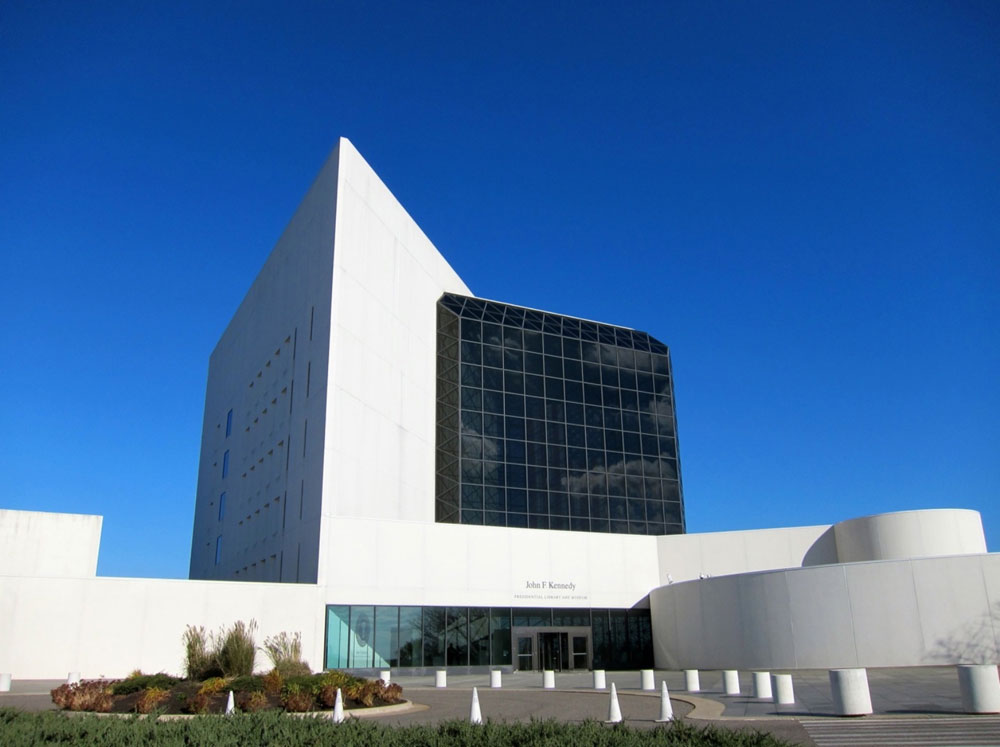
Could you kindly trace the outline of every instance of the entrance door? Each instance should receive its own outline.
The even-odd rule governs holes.
[[[532,637],[517,637],[517,661],[518,669],[524,671],[533,669]]]
[[[570,668],[570,652],[568,642],[568,634],[564,632],[539,632],[538,637],[538,646],[541,669],[560,671]]]

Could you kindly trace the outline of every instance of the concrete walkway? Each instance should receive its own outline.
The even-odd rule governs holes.
[[[826,670],[799,671],[792,673],[797,704],[786,707],[753,699],[751,673],[740,673],[742,696],[724,696],[721,672],[701,672],[702,691],[693,695],[685,692],[682,672],[656,672],[656,686],[666,680],[676,715],[697,723],[710,723],[725,728],[749,728],[770,733],[794,743],[813,745],[894,743],[892,735],[905,734],[912,744],[1000,745],[1000,717],[963,715],[956,671],[953,667],[929,667],[909,669],[870,669],[868,674],[875,716],[858,719],[836,718]],[[503,689],[491,690],[488,675],[449,675],[447,689],[434,688],[434,676],[392,676],[403,688],[405,698],[427,707],[379,717],[384,723],[403,724],[431,723],[469,717],[472,686],[478,687],[482,714],[485,719],[516,721],[553,719],[565,722],[607,719],[610,694],[592,689],[592,673],[556,673],[556,690],[543,690],[541,672],[519,672],[503,675]],[[607,672],[608,687],[615,682],[625,722],[639,728],[654,728],[659,712],[659,692],[641,692],[639,672]],[[14,681],[11,693],[0,693],[0,707],[11,706],[33,711],[54,708],[48,693],[59,681]]]

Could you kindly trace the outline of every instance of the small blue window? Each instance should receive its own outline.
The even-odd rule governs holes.
[[[222,492],[219,499],[219,503],[218,520],[222,521],[224,517],[225,511],[226,492]]]
[[[225,478],[228,476],[229,466],[229,457],[230,453],[227,449],[224,454],[223,460],[222,471],[222,477]]]
[[[222,534],[217,537],[215,552],[215,565],[219,564],[221,560],[222,540]]]
[[[226,422],[226,429],[225,436],[228,438],[231,434],[232,429],[233,411],[231,408],[228,412]]]

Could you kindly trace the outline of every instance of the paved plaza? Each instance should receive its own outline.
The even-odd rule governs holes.
[[[956,671],[951,666],[905,669],[872,669],[868,672],[874,715],[860,718],[836,717],[826,670],[797,671],[793,676],[796,704],[785,706],[753,699],[751,674],[740,673],[741,695],[724,696],[721,672],[702,671],[700,693],[685,693],[683,672],[656,672],[656,684],[666,680],[676,715],[695,723],[711,724],[725,728],[749,728],[768,732],[792,742],[807,745],[1000,745],[1000,716],[963,715]],[[447,689],[435,688],[433,676],[393,676],[415,707],[379,716],[382,722],[404,725],[468,718],[473,686],[478,687],[482,713],[485,719],[521,721],[552,719],[567,722],[607,719],[609,692],[592,690],[592,673],[556,673],[556,690],[544,690],[541,672],[518,672],[504,675],[502,689],[490,689],[488,675],[449,675]],[[655,727],[659,712],[659,692],[642,692],[639,672],[607,672],[607,685],[615,683],[625,723],[641,728]],[[14,681],[11,693],[0,693],[0,705],[35,710],[54,708],[48,693],[59,681]]]

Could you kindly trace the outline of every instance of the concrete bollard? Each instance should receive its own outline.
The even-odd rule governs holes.
[[[654,670],[650,669],[640,670],[640,682],[641,690],[646,691],[651,691],[655,690],[655,681]]]
[[[604,723],[620,723],[623,719],[616,691],[615,683],[612,683],[611,688],[609,710],[609,715],[607,721]]]
[[[672,721],[674,717],[672,707],[666,682],[662,680],[660,712],[660,716],[657,720],[657,723],[662,723]]]
[[[490,670],[490,688],[498,689],[502,687],[502,670]]]
[[[835,713],[842,716],[851,716],[868,715],[873,712],[871,701],[866,669],[862,668],[829,670],[829,676]]]
[[[435,675],[435,688],[447,688],[447,670],[436,670]]]
[[[336,724],[343,723],[345,719],[342,694],[340,688],[337,688],[334,707],[331,717],[332,722]]]
[[[384,683],[389,684],[391,680],[391,670],[380,670],[380,678]]]
[[[772,690],[775,702],[780,705],[791,705],[795,703],[792,674],[771,674],[771,680]]]
[[[739,695],[741,691],[740,688],[739,675],[737,670],[723,670],[723,688],[725,695],[730,696],[735,695]]]
[[[606,675],[605,670],[595,670],[593,672],[593,685],[595,690],[602,690],[606,689]]]
[[[543,689],[555,689],[555,675],[554,670],[543,670]]]
[[[700,678],[698,670],[694,669],[695,670],[684,670],[685,680],[685,689],[689,692],[700,692]]]
[[[753,696],[755,699],[769,701],[773,700],[770,672],[753,672]]]
[[[0,692],[8,692],[11,690],[12,674],[10,673],[0,673]]]
[[[1000,676],[996,665],[959,665],[957,669],[964,712],[979,714],[1000,712]]]
[[[75,685],[80,683],[81,679],[81,674],[78,672],[70,672],[68,674],[66,684],[71,685]]]
[[[472,700],[470,712],[470,723],[476,725],[481,725],[483,722],[477,688],[473,687]]]

